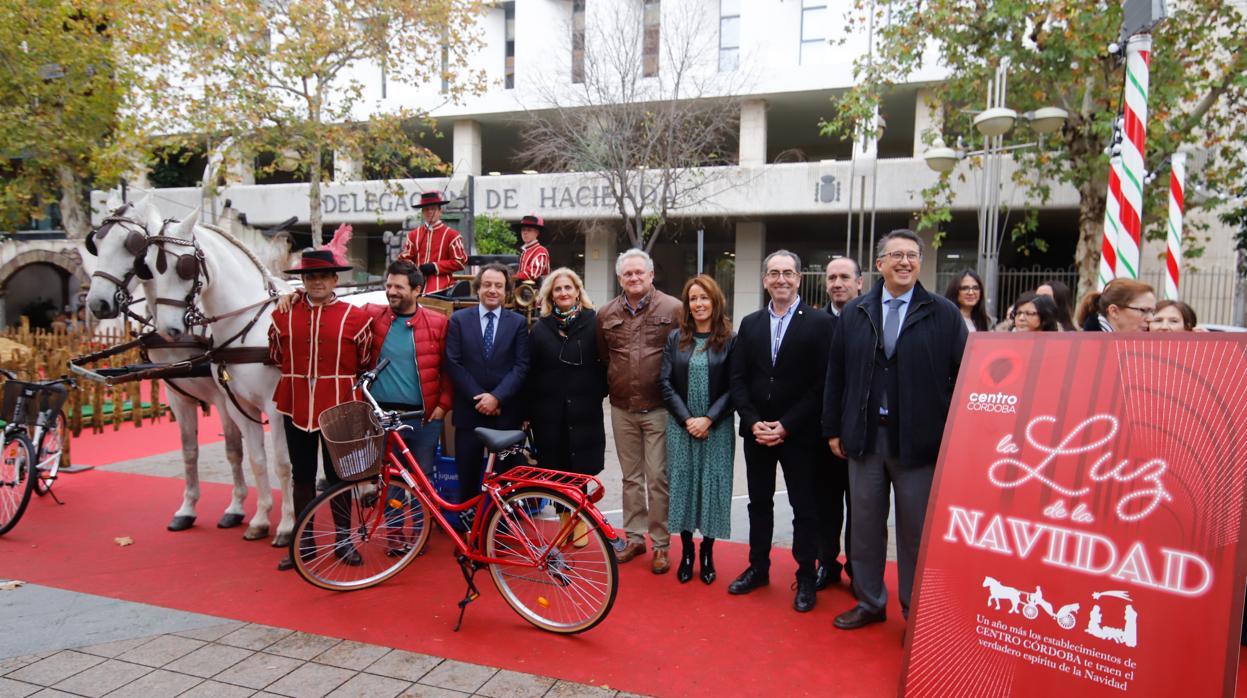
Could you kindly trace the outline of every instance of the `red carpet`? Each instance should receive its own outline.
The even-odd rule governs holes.
[[[106,426],[102,433],[96,434],[85,428],[79,437],[72,440],[71,453],[73,464],[99,466],[175,451],[181,452],[180,426],[166,415],[158,422],[145,421],[141,428],[130,422],[123,423],[119,430],[114,430],[112,426]],[[199,418],[198,444],[205,445],[223,440],[218,410],[213,410],[211,416]]]
[[[265,544],[241,541],[241,529],[223,531],[202,524],[181,534],[165,532],[169,508],[181,498],[180,480],[95,471],[65,478],[57,487],[67,504],[61,508],[45,498],[34,502],[19,525],[0,540],[0,576],[115,598],[289,628],[653,695],[895,695],[901,658],[899,608],[889,608],[893,621],[851,633],[835,631],[830,624],[835,615],[853,605],[847,587],[821,592],[817,609],[804,615],[791,611],[793,562],[786,549],[775,550],[771,586],[745,597],[728,597],[725,585],[745,566],[746,546],[722,542],[716,549],[721,578],[708,588],[697,580],[680,586],[671,574],[655,577],[641,560],[621,567],[621,588],[611,616],[591,632],[575,637],[558,637],[530,627],[505,605],[485,573],[478,576],[483,596],[470,606],[462,632],[451,632],[464,586],[444,537],[434,534],[429,552],[392,581],[370,590],[346,594],[316,590],[293,574],[273,570],[281,553]],[[202,507],[209,511],[226,504],[227,487],[205,484]],[[113,539],[124,535],[133,538],[135,544],[120,548]]]

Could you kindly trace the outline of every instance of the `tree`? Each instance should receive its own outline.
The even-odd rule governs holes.
[[[1123,12],[1119,0],[994,0],[988,3],[953,0],[896,0],[877,9],[877,54],[873,62],[860,61],[855,69],[860,83],[839,99],[824,131],[828,134],[848,134],[867,119],[882,94],[903,81],[928,59],[934,59],[950,73],[938,89],[943,120],[940,135],[948,144],[972,131],[968,109],[982,108],[987,82],[1002,59],[1009,58],[1008,106],[1020,112],[1055,104],[1070,113],[1064,130],[1047,138],[1044,149],[1017,150],[1013,154],[1019,166],[1014,183],[1028,186],[1035,197],[1046,201],[1054,182],[1076,187],[1079,195],[1079,231],[1075,260],[1083,291],[1094,286],[1103,230],[1108,164],[1105,151],[1122,104],[1123,64],[1106,50],[1119,36]],[[1146,152],[1149,171],[1159,169],[1181,143],[1201,145],[1209,150],[1208,165],[1199,177],[1213,189],[1233,189],[1244,180],[1244,151],[1240,148],[1247,131],[1247,22],[1239,8],[1221,0],[1192,0],[1168,4],[1173,15],[1153,31]],[[1147,190],[1144,218],[1151,239],[1164,237],[1165,176]],[[946,174],[938,186],[927,191],[927,221],[945,219],[950,191]],[[874,2],[855,0],[853,24],[864,23]],[[1026,129],[1015,129],[1010,136],[1014,144],[1034,136]],[[1187,256],[1197,256],[1199,240],[1189,239],[1194,248]]]
[[[473,229],[474,233],[474,244],[478,253],[484,255],[515,254],[517,247],[517,237],[510,224],[498,217],[485,215],[476,217]]]
[[[32,0],[4,4],[0,9],[0,154],[0,226],[12,228],[45,215],[44,205],[58,200],[63,226],[71,237],[83,237],[88,232],[87,193],[88,183],[114,181],[127,164],[112,145],[119,122],[118,108],[130,73],[113,61],[113,15],[119,7],[113,0]]]
[[[270,154],[273,168],[298,168],[309,181],[309,216],[315,243],[321,240],[321,189],[329,153],[345,153],[361,161],[372,152],[383,153],[372,165],[431,171],[446,169],[431,152],[420,146],[412,131],[420,129],[428,111],[409,108],[359,118],[367,106],[363,72],[383,69],[388,82],[418,85],[441,80],[444,99],[451,100],[482,89],[482,73],[468,67],[469,56],[480,43],[475,22],[484,6],[476,0],[167,0],[160,16],[132,27],[131,55],[153,79],[139,108],[151,133],[177,135],[186,140],[207,138],[214,144],[231,137],[236,158]]]
[[[730,186],[725,170],[707,166],[731,164],[735,155],[724,151],[736,134],[740,105],[732,96],[746,76],[738,71],[719,72],[717,33],[704,31],[708,19],[700,2],[662,3],[661,25],[645,13],[657,11],[658,4],[621,1],[589,4],[589,21],[563,33],[572,36],[584,64],[574,63],[571,74],[546,74],[537,86],[542,100],[528,111],[529,121],[518,159],[544,171],[590,173],[600,178],[624,224],[631,246],[651,251],[673,214],[703,202]]]

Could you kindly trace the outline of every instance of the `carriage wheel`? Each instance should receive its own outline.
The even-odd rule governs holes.
[[[1023,607],[1022,613],[1027,619],[1034,620],[1038,615],[1038,610],[1037,606],[1033,605],[1027,605]]]
[[[1066,614],[1067,615],[1062,615],[1057,618],[1058,625],[1065,630],[1071,629],[1075,624],[1075,619],[1072,615]]]

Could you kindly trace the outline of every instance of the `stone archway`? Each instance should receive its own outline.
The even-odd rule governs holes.
[[[11,280],[24,269],[33,265],[46,265],[63,272],[66,278],[76,281],[76,287],[80,290],[85,290],[89,286],[90,276],[84,265],[80,250],[72,246],[67,246],[58,249],[35,248],[19,252],[0,267],[0,327],[6,326],[10,320],[4,314],[5,299],[8,294]],[[67,282],[63,300],[65,305],[76,305],[76,299],[71,297],[67,290],[68,286]]]

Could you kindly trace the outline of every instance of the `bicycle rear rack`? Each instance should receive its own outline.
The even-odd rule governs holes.
[[[511,469],[497,476],[499,480],[507,482],[557,485],[585,492],[589,501],[595,503],[603,497],[605,491],[599,480],[594,476],[557,471],[528,466],[519,466]]]

